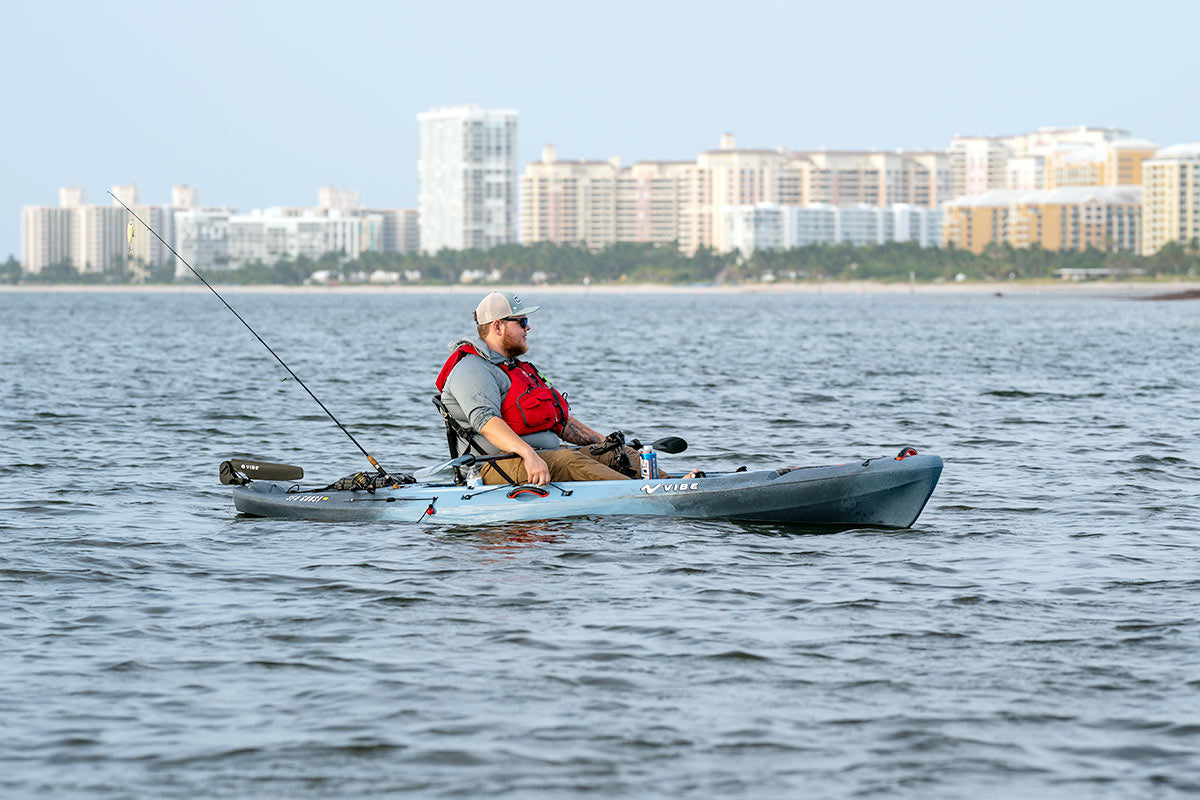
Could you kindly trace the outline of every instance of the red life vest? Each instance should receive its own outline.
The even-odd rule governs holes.
[[[549,430],[560,436],[569,416],[569,408],[566,399],[543,379],[531,363],[512,359],[496,365],[502,368],[511,380],[510,388],[502,400],[500,417],[520,436]],[[451,354],[442,368],[435,382],[436,388],[441,392],[453,368],[467,355],[482,356],[472,344],[464,343]]]

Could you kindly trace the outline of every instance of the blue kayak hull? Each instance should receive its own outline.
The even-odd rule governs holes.
[[[266,517],[328,521],[403,521],[435,524],[480,524],[619,514],[704,519],[721,519],[851,527],[864,526],[907,528],[915,522],[935,488],[944,464],[937,455],[915,455],[899,460],[889,458],[835,465],[721,474],[692,480],[671,479],[587,482],[566,482],[544,487],[545,495],[532,491],[513,492],[512,487],[481,487],[475,491],[451,484],[420,483],[369,492],[299,490],[293,485],[256,481],[232,489],[236,509],[245,514]]]

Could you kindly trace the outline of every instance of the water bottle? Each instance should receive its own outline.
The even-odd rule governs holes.
[[[472,464],[469,468],[466,474],[466,485],[468,489],[473,490],[479,486],[480,480],[480,474],[476,465]]]
[[[657,454],[651,445],[644,445],[640,451],[641,463],[641,477],[645,480],[658,479]]]

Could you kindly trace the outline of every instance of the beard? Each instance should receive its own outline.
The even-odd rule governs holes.
[[[514,332],[507,324],[501,342],[502,354],[508,358],[515,358],[526,353],[528,348],[523,336],[524,331],[519,329],[519,333]]]

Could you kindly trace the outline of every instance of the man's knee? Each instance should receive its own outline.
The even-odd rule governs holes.
[[[562,449],[540,453],[550,468],[552,480],[560,481],[589,481],[626,479],[626,476],[606,466],[579,449]]]

